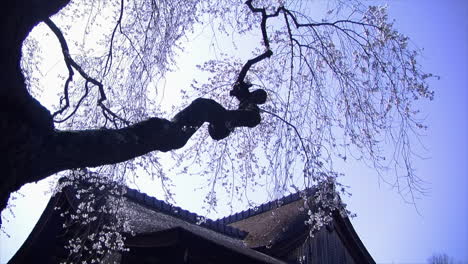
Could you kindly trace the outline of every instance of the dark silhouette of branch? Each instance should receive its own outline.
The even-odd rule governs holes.
[[[121,24],[123,16],[124,8],[124,0],[121,0],[120,5],[120,12],[119,17],[113,30],[111,35],[110,42],[109,53],[107,57],[106,62],[104,67],[103,76],[106,76],[110,71],[112,65],[113,57],[113,45],[115,34],[117,30],[117,29]]]
[[[268,36],[266,28],[266,23],[268,18],[274,17],[278,16],[280,11],[282,7],[278,8],[273,14],[267,14],[266,9],[264,8],[255,8],[252,3],[252,0],[249,0],[245,2],[245,3],[253,13],[260,13],[262,16],[261,24],[260,27],[265,47],[269,50],[270,49],[270,45]]]
[[[270,50],[267,50],[267,51],[260,55],[254,58],[247,61],[242,68],[239,74],[236,82],[239,83],[243,83],[247,73],[253,65],[263,60],[272,56],[273,54],[274,53]]]
[[[209,134],[213,139],[218,140],[225,138],[237,127],[254,127],[259,124],[261,120],[259,111],[253,110],[228,110],[213,100],[209,99],[198,98],[174,117],[171,121],[160,118],[152,118],[121,129],[108,129],[73,131],[56,131],[48,140],[42,150],[43,155],[37,158],[34,163],[39,170],[36,177],[43,178],[61,170],[85,167],[92,167],[121,162],[137,157],[156,150],[165,152],[183,147],[191,137],[205,122],[209,123]]]
[[[128,121],[120,117],[112,111],[102,103],[107,99],[104,89],[103,84],[99,81],[89,76],[75,60],[71,57],[67,43],[61,31],[50,18],[45,18],[44,21],[49,28],[51,29],[58,39],[61,45],[63,56],[64,54],[64,60],[69,71],[69,75],[65,83],[64,88],[64,96],[65,104],[62,108],[55,112],[52,116],[54,117],[64,112],[69,106],[69,101],[68,90],[69,84],[72,80],[74,73],[73,68],[78,71],[81,76],[86,80],[86,87],[85,97],[88,93],[88,88],[87,84],[88,82],[98,87],[100,97],[98,101],[98,105],[102,108],[104,116],[108,119],[115,123],[116,119],[122,122],[126,125],[130,124]],[[56,123],[64,122],[72,116],[80,105],[82,98],[70,115],[65,118],[61,120],[55,120]],[[108,115],[109,115],[113,118],[111,120]]]

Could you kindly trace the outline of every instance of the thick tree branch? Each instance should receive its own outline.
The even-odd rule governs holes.
[[[273,54],[274,53],[270,50],[267,50],[262,54],[254,58],[247,61],[247,62],[242,68],[239,74],[236,82],[239,83],[243,83],[245,79],[247,73],[253,65],[263,60],[272,56]]]
[[[198,98],[174,117],[171,121],[159,118],[153,118],[122,129],[109,129],[74,131],[57,131],[47,140],[34,163],[39,169],[36,180],[63,170],[85,167],[93,167],[121,162],[140,156],[155,150],[168,151],[183,147],[191,137],[205,122],[209,123],[209,133],[213,139],[218,140],[225,138],[237,127],[254,127],[260,123],[260,113],[255,109],[228,110],[213,100]]]

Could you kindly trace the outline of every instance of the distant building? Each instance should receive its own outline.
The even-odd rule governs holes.
[[[355,232],[349,220],[336,213],[332,224],[324,228],[312,237],[309,236],[309,227],[304,223],[308,218],[305,201],[299,193],[293,194],[276,201],[263,204],[255,209],[250,209],[215,221],[207,219],[204,223],[198,224],[199,216],[188,211],[161,201],[132,189],[128,189],[125,201],[128,211],[137,216],[130,221],[135,230],[135,236],[128,236],[124,243],[131,250],[121,253],[115,253],[107,258],[108,263],[186,263],[295,263],[318,264],[332,263],[343,264],[370,264],[375,263]],[[34,229],[22,246],[10,261],[10,263],[59,263],[65,260],[68,254],[64,247],[71,235],[63,226],[64,219],[56,207],[76,209],[75,195],[71,188],[65,188],[62,192],[52,197]],[[306,191],[307,197],[313,197],[313,190]]]

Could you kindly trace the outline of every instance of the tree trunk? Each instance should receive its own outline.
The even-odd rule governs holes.
[[[10,194],[24,184],[30,181],[23,172],[32,156],[31,149],[37,149],[45,135],[53,133],[53,124],[51,115],[45,108],[28,93],[20,66],[22,43],[34,26],[41,22],[44,18],[49,17],[68,4],[69,0],[21,0],[17,1],[6,1],[0,5],[0,25],[2,36],[0,47],[0,127],[2,137],[0,141],[2,172],[0,180],[0,211],[5,208]]]

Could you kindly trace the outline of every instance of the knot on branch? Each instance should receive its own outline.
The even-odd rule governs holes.
[[[173,118],[173,122],[182,127],[186,126],[197,127],[201,126],[205,122],[210,122],[208,132],[213,139],[218,140],[226,138],[236,127],[256,127],[261,121],[260,110],[258,105],[266,103],[267,95],[266,90],[258,89],[250,93],[249,88],[253,85],[244,81],[249,70],[254,64],[272,56],[273,52],[269,49],[262,54],[252,59],[248,60],[242,68],[230,94],[239,100],[239,105],[237,110],[227,110],[214,100],[199,98],[194,101],[186,108],[179,113]],[[189,132],[193,134],[197,129]]]
[[[213,139],[218,140],[225,138],[233,131],[235,127],[243,126],[250,127],[255,127],[261,122],[260,111],[259,107],[257,105],[265,103],[268,95],[264,89],[257,89],[250,93],[249,88],[253,85],[242,81],[236,83],[230,93],[230,95],[236,97],[239,101],[238,110],[228,111],[226,113],[226,118],[220,122],[211,122],[208,128],[209,134]]]
[[[267,98],[267,94],[265,90],[261,89],[254,90],[253,92],[250,92],[249,89],[252,85],[252,84],[241,81],[236,83],[233,88],[230,92],[230,95],[236,97],[239,101],[239,110],[241,110],[249,108],[249,105],[255,105],[263,104],[265,103]]]
[[[230,128],[226,123],[220,122],[218,123],[210,123],[208,127],[208,132],[212,139],[216,140],[220,140],[226,138],[230,134],[233,129],[234,128]]]

